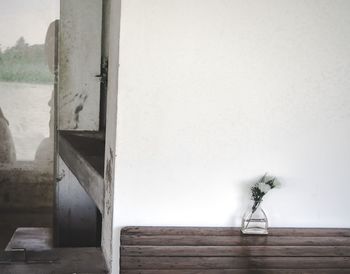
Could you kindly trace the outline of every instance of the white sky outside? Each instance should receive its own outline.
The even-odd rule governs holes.
[[[23,36],[28,44],[43,44],[44,42],[48,25],[54,20],[59,18],[59,0],[0,0],[0,40],[1,48],[5,49],[14,45],[19,37]]]

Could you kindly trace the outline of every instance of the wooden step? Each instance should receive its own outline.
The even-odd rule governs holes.
[[[5,250],[5,251],[9,251],[16,250],[20,249],[28,251],[38,251],[49,250],[53,248],[52,233],[52,229],[45,227],[21,227],[16,229],[14,233]]]

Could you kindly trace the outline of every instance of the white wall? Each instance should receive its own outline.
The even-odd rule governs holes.
[[[249,199],[248,183],[254,181],[266,171],[279,177],[283,187],[268,194],[263,204],[272,226],[321,227],[350,227],[350,220],[348,216],[350,183],[350,46],[350,0],[329,0],[285,1],[277,0],[252,1],[214,0],[122,0],[121,23],[116,162],[114,213],[114,227],[117,233],[122,226],[133,225],[238,226],[244,209]],[[114,250],[118,255],[118,240]]]

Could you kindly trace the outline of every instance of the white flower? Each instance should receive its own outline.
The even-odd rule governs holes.
[[[273,183],[274,188],[280,188],[281,186],[281,184],[276,178]]]
[[[261,182],[265,183],[274,179],[274,177],[269,175],[267,175],[267,172],[263,177],[261,181]]]
[[[266,193],[271,189],[270,185],[269,185],[265,183],[261,182],[259,184],[258,182],[258,187],[261,192]]]

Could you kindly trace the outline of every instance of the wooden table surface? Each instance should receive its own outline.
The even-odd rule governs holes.
[[[350,273],[350,229],[345,228],[270,228],[267,236],[242,235],[239,228],[214,228],[192,227],[127,227],[121,230],[121,254],[120,265],[122,274],[197,274],[260,273],[272,274],[277,273],[309,273],[328,274]]]

